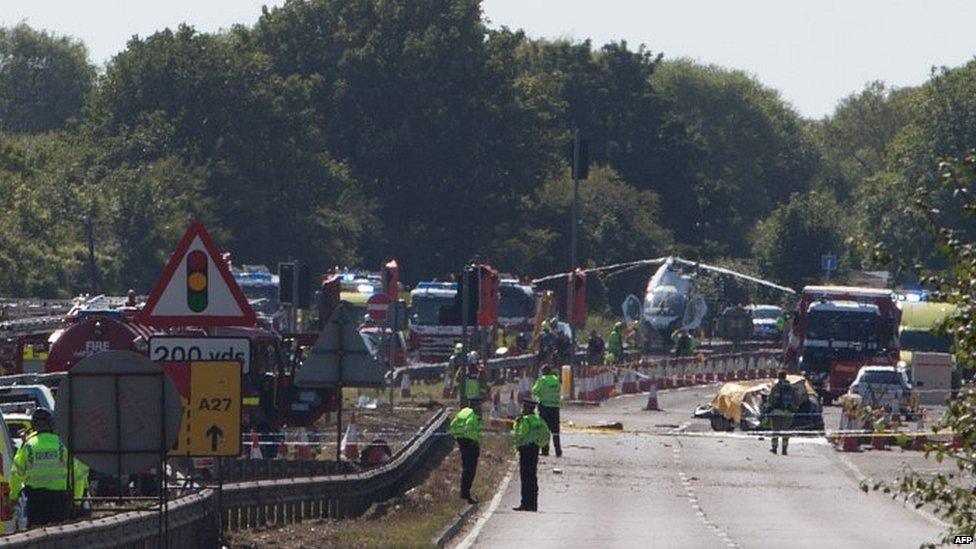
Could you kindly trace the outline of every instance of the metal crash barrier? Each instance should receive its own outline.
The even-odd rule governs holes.
[[[158,540],[158,511],[151,509],[123,513],[109,517],[35,529],[0,538],[0,548],[77,547],[145,548],[162,546],[188,548],[206,548],[219,546],[221,520],[225,529],[234,530],[272,524],[288,524],[315,518],[349,518],[361,515],[373,503],[387,499],[399,492],[419,468],[425,466],[433,452],[451,442],[450,437],[440,436],[446,429],[449,414],[443,408],[435,414],[388,463],[359,474],[340,475],[244,482],[225,484],[221,494],[210,488],[169,501],[166,540]]]

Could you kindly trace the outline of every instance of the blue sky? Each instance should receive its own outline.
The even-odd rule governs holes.
[[[896,86],[918,85],[926,80],[933,66],[957,66],[976,56],[976,34],[970,29],[976,18],[976,3],[962,0],[823,0],[802,2],[791,0],[668,0],[484,0],[484,12],[492,25],[524,29],[533,37],[591,38],[596,45],[623,38],[635,46],[642,43],[668,57],[684,57],[746,71],[775,89],[803,115],[818,118],[831,112],[839,99],[862,88],[869,81],[882,80]],[[85,0],[0,0],[0,24],[9,25],[24,21],[33,26],[84,39],[95,62],[102,64],[123,48],[130,35],[145,36],[158,29],[187,22],[201,30],[212,31],[239,23],[251,24],[259,17],[261,5],[281,5],[282,0]]]

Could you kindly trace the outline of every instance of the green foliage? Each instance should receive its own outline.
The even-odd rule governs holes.
[[[660,207],[658,198],[653,192],[638,190],[624,182],[613,169],[604,167],[591,170],[589,179],[580,183],[580,211],[579,252],[585,266],[600,266],[643,257],[655,257],[666,253],[673,243],[670,233],[659,225]],[[527,206],[530,216],[525,221],[523,232],[517,236],[500,242],[497,255],[505,259],[504,264],[517,265],[531,272],[542,272],[546,269],[568,268],[570,259],[571,215],[573,184],[566,169],[563,177],[546,182]]]
[[[0,130],[10,132],[39,132],[62,128],[68,120],[78,116],[95,78],[95,68],[87,61],[87,50],[82,43],[66,37],[60,37],[32,29],[23,23],[11,28],[0,28]]]
[[[768,218],[757,225],[754,234],[753,253],[762,274],[785,285],[799,289],[805,284],[819,279],[821,271],[821,255],[831,252],[839,255],[844,248],[844,226],[840,207],[832,195],[827,193],[813,191],[802,195],[796,195],[786,204],[777,208]]]
[[[840,197],[845,198],[865,179],[886,169],[888,165],[888,148],[901,130],[911,121],[915,96],[914,89],[893,89],[880,82],[871,82],[861,91],[842,99],[832,117],[810,125],[811,134],[821,155],[823,165],[819,177],[822,185],[835,191]]]
[[[371,203],[361,196],[344,168],[328,154],[313,104],[313,95],[321,84],[320,77],[276,74],[268,56],[248,45],[244,29],[229,35],[205,35],[183,25],[176,32],[165,30],[143,40],[135,39],[109,65],[104,81],[94,93],[89,110],[91,133],[113,143],[112,153],[104,160],[111,165],[142,164],[179,159],[189,170],[206,178],[198,196],[206,197],[207,208],[196,208],[229,234],[224,244],[237,258],[272,264],[285,258],[298,258],[320,270],[330,264],[358,261],[358,247],[368,224],[374,221]],[[159,245],[155,241],[130,244]],[[140,253],[159,254],[155,248]]]
[[[836,185],[840,192],[854,184],[851,214],[856,220],[851,234],[861,245],[861,261],[867,266],[894,266],[899,272],[914,273],[920,267],[937,268],[943,265],[931,232],[920,221],[920,212],[912,206],[918,194],[923,196],[928,207],[938,209],[946,220],[966,231],[968,236],[976,237],[976,230],[971,223],[962,223],[964,212],[950,189],[944,188],[932,168],[942,155],[961,156],[976,140],[976,61],[957,68],[937,70],[927,84],[915,89],[892,91],[875,84],[844,102],[833,119],[825,123],[836,130],[822,141],[828,165],[849,167],[846,183]]]
[[[778,281],[794,285],[819,277],[819,255],[829,249],[869,268],[897,259],[902,272],[941,265],[935,241],[912,204],[920,188],[927,203],[972,236],[976,226],[959,224],[965,212],[929,169],[939,153],[959,154],[976,141],[976,63],[939,71],[921,88],[895,91],[876,82],[842,101],[833,117],[805,122],[777,94],[747,74],[683,60],[666,60],[643,45],[529,39],[521,31],[486,27],[479,0],[294,0],[264,11],[255,25],[209,35],[185,26],[130,40],[97,81],[82,44],[20,25],[0,32],[0,157],[0,197],[9,207],[0,224],[0,293],[62,295],[90,289],[83,220],[92,219],[101,290],[147,289],[189,217],[203,220],[238,262],[274,264],[282,259],[299,258],[318,270],[337,264],[375,266],[392,255],[401,261],[408,281],[444,275],[475,256],[526,274],[546,274],[569,267],[570,185],[564,169],[574,126],[590,144],[593,176],[582,184],[580,257],[587,266],[673,253],[714,261],[736,257]],[[846,251],[845,237],[860,247]]]
[[[359,0],[349,1],[317,0],[291,3],[265,13],[247,39],[268,55],[277,73],[318,79],[311,101],[328,150],[347,167],[366,195],[376,201],[379,224],[365,256],[368,263],[377,264],[387,254],[394,253],[413,276],[436,276],[452,271],[473,255],[486,253],[490,246],[483,235],[508,213],[518,208],[522,197],[532,194],[553,169],[558,140],[565,136],[565,129],[554,128],[546,81],[517,73],[515,51],[525,38],[519,33],[487,31],[482,23],[479,2],[472,0]]]
[[[931,207],[924,195],[918,202],[919,215],[928,221],[925,225],[936,234],[940,249],[948,263],[948,269],[931,273],[925,280],[938,290],[939,298],[956,304],[959,312],[948,320],[947,328],[954,336],[960,366],[969,369],[976,363],[976,243],[963,225],[972,225],[976,202],[972,194],[976,180],[976,150],[961,159],[950,158],[939,164],[938,176],[943,190],[951,194],[964,214],[962,218],[945,215],[940,209]],[[893,493],[893,497],[900,497],[918,507],[927,506],[949,526],[937,543],[949,545],[956,534],[976,531],[976,495],[971,486],[972,478],[976,471],[976,462],[972,458],[976,440],[976,394],[969,385],[960,392],[959,397],[950,401],[944,416],[933,431],[954,433],[961,443],[957,448],[941,442],[929,444],[925,455],[941,464],[944,460],[954,465],[954,471],[921,474],[908,469],[894,488],[881,481],[861,486]]]
[[[669,100],[672,106],[670,116],[684,131],[692,149],[679,156],[681,160],[654,187],[662,198],[665,224],[674,230],[679,241],[700,246],[706,255],[745,256],[749,251],[748,236],[755,223],[796,192],[804,192],[818,167],[817,154],[805,134],[799,117],[775,92],[744,73],[681,60],[662,63],[651,79],[655,89]]]

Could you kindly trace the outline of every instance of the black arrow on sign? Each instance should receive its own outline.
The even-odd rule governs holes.
[[[209,437],[211,442],[211,450],[215,452],[217,451],[219,439],[223,437],[223,431],[214,423],[206,432],[207,437]]]

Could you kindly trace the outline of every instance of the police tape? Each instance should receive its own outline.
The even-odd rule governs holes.
[[[771,437],[823,438],[830,440],[849,438],[862,438],[866,439],[881,438],[891,439],[906,438],[931,438],[933,443],[951,442],[958,434],[948,431],[875,431],[852,429],[824,430],[809,430],[791,429],[781,430],[693,431],[677,428],[666,430],[653,430],[625,429],[620,426],[578,426],[565,424],[560,426],[560,435],[566,435],[643,436],[669,438],[679,437],[700,438],[752,438],[759,439]],[[246,437],[242,438],[243,446],[252,446],[256,444],[262,446],[316,446],[336,444],[336,433],[316,433],[308,438],[317,439],[300,441],[286,440],[283,435],[266,435],[256,440]],[[360,431],[357,444],[369,444],[361,437],[368,436],[376,440],[385,437],[397,440],[408,439],[423,433],[419,431],[374,432]],[[511,430],[485,430],[482,435],[486,437],[511,436]],[[435,437],[454,437],[449,432],[440,432],[430,434]],[[946,441],[934,440],[946,437]]]

